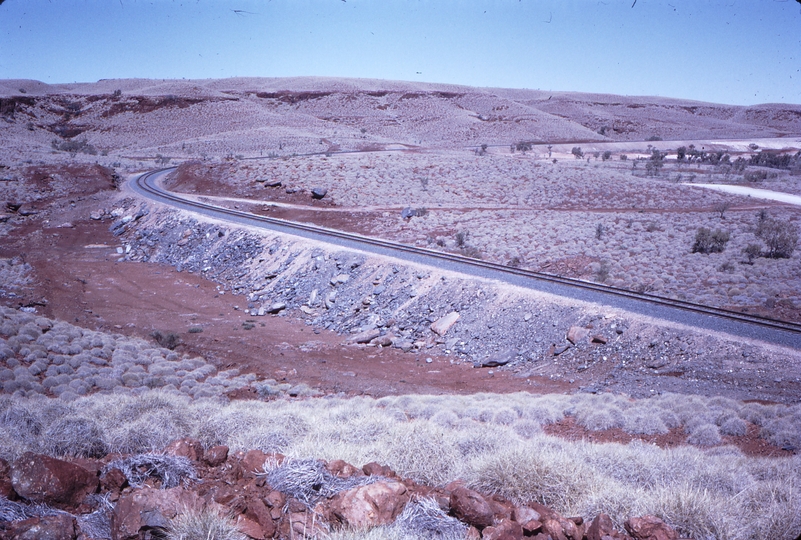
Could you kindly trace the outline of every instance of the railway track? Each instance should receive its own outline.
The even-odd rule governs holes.
[[[502,281],[515,285],[574,299],[606,305],[649,316],[713,331],[717,331],[801,349],[801,324],[722,309],[680,300],[615,288],[610,286],[523,269],[509,267],[489,262],[337,230],[258,215],[186,199],[179,194],[165,190],[159,184],[159,180],[176,169],[172,167],[141,174],[131,182],[132,189],[141,196],[182,209],[244,225],[256,226],[288,234],[421,264],[429,265],[474,276]]]

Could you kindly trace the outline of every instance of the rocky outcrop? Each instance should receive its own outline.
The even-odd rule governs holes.
[[[204,449],[198,440],[187,438],[171,442],[160,454],[83,459],[73,463],[30,453],[10,466],[0,460],[0,485],[4,512],[0,518],[0,539],[37,539],[70,540],[93,538],[99,524],[113,540],[141,540],[163,536],[172,519],[184,512],[207,512],[224,517],[246,537],[254,540],[279,539],[324,538],[337,529],[364,530],[379,526],[395,527],[414,535],[440,537],[452,534],[455,527],[469,539],[502,540],[679,540],[675,531],[655,516],[634,517],[625,522],[626,532],[616,529],[610,517],[602,514],[587,522],[581,517],[565,517],[548,507],[533,501],[519,505],[497,496],[476,491],[459,481],[443,487],[429,487],[398,476],[390,467],[373,461],[359,468],[342,460],[324,461],[287,459],[283,455],[255,450],[231,453],[224,445]],[[136,464],[150,464],[145,472]]]

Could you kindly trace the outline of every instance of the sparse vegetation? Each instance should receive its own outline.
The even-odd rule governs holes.
[[[89,144],[86,138],[80,139],[70,139],[64,140],[54,139],[51,143],[52,149],[60,151],[67,152],[73,155],[80,153],[93,155],[97,155],[97,150],[93,145]]]
[[[584,153],[581,148],[582,147],[573,147],[571,151],[572,155],[577,159],[581,159],[584,157]]]
[[[766,436],[785,445],[799,444],[799,421],[796,406],[747,404],[725,399],[667,394],[642,401],[620,396],[587,394],[538,396],[526,394],[455,396],[395,396],[375,400],[370,398],[216,402],[181,398],[161,391],[139,396],[90,396],[56,408],[44,406],[55,400],[21,398],[12,402],[16,413],[9,414],[9,401],[0,401],[0,423],[5,435],[0,444],[0,456],[7,459],[39,445],[39,436],[20,428],[20,419],[29,418],[45,428],[77,410],[95,419],[107,445],[119,436],[114,433],[144,431],[150,438],[166,440],[193,435],[205,445],[226,444],[232,451],[254,449],[282,452],[292,458],[288,463],[317,463],[306,458],[341,459],[358,465],[372,461],[384,462],[404,477],[439,486],[460,477],[468,486],[520,502],[534,500],[551,505],[562,514],[587,516],[607,512],[618,525],[632,515],[653,514],[661,516],[684,536],[703,538],[713,526],[718,537],[746,540],[745,531],[759,530],[762,538],[793,540],[801,530],[801,517],[795,511],[801,492],[798,458],[748,458],[733,447],[719,446],[716,452],[687,447],[665,449],[635,442],[627,445],[564,441],[525,427],[555,422],[569,414],[593,429],[612,424],[632,433],[663,433],[668,426],[685,425],[690,441],[704,447],[720,445],[720,433],[741,433],[745,422],[760,421]],[[140,483],[151,478],[174,485],[193,474],[184,464],[166,456],[137,454],[121,465]],[[300,487],[302,483],[287,469],[268,469],[264,474]],[[176,428],[141,421],[157,411],[173,418]],[[705,493],[681,511],[676,504],[690,493]],[[440,422],[434,417],[447,411],[456,421]],[[781,485],[781,497],[764,496]],[[311,473],[325,475],[325,471],[306,467]],[[498,423],[494,419],[501,410],[505,413]],[[205,523],[218,521],[218,517],[207,517]],[[732,482],[739,497],[732,498]]]

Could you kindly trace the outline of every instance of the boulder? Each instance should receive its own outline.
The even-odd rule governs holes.
[[[614,529],[614,526],[610,517],[605,514],[598,514],[588,527],[586,534],[587,540],[623,540],[628,536]]]
[[[592,336],[591,341],[592,343],[597,344],[606,344],[608,340],[605,336],[598,334]]]
[[[96,475],[77,465],[48,456],[30,453],[26,453],[11,467],[11,481],[14,491],[23,498],[33,502],[42,503],[61,508],[71,508],[80,505],[87,495],[95,492],[98,485],[98,479]]]
[[[327,194],[327,189],[325,188],[320,187],[316,187],[311,190],[311,194],[313,198],[319,200],[324,198]]]
[[[210,467],[216,467],[224,463],[228,457],[229,447],[222,445],[210,447],[204,454],[204,460]]]
[[[287,307],[286,303],[282,302],[277,302],[270,305],[266,312],[270,314],[276,314],[282,311]]]
[[[282,185],[282,181],[276,179],[270,180],[264,179],[266,180],[263,180],[265,188],[266,187],[279,187]]]
[[[351,277],[347,274],[340,274],[336,276],[335,276],[330,279],[330,284],[334,286],[335,286],[347,283]]]
[[[460,313],[453,311],[442,317],[437,320],[430,325],[430,329],[435,333],[440,336],[444,336],[449,330],[458,320],[460,317]]]
[[[397,477],[397,475],[389,466],[385,465],[381,465],[376,462],[369,462],[362,467],[362,470],[365,475],[372,476]]]
[[[517,356],[517,352],[513,350],[508,350],[493,354],[482,362],[481,363],[481,367],[496,367],[505,365],[512,361]]]
[[[257,523],[260,527],[263,534],[264,538],[271,538],[274,534],[276,529],[270,510],[262,500],[257,498],[250,498],[247,502],[245,517]]]
[[[342,460],[334,460],[327,463],[325,466],[328,471],[339,478],[349,478],[353,476],[363,476],[364,474],[362,470]]]
[[[164,454],[179,457],[185,457],[193,461],[200,461],[203,457],[203,450],[202,445],[199,440],[191,438],[183,438],[171,442],[163,451]]]
[[[18,540],[74,540],[78,537],[79,529],[74,517],[68,514],[59,514],[47,516],[37,517],[13,523],[6,531],[0,533],[0,537]]]
[[[235,525],[238,531],[252,539],[259,540],[263,540],[268,537],[266,536],[264,531],[260,524],[244,515],[238,515],[236,518]]]
[[[650,515],[641,517],[628,519],[624,524],[625,530],[636,540],[678,540],[678,534],[658,517]]]
[[[373,527],[392,523],[408,502],[410,497],[406,487],[403,483],[392,480],[383,480],[341,492],[334,496],[330,504],[330,514],[343,525],[351,529],[364,530]]]
[[[411,207],[404,207],[401,212],[401,217],[404,219],[409,219],[415,216],[416,214],[415,210]]]
[[[358,344],[366,344],[380,336],[380,332],[377,328],[373,328],[356,334],[349,337],[347,341]]]
[[[13,499],[14,491],[11,479],[11,468],[7,461],[0,458],[0,496],[4,497],[8,499]]]
[[[127,479],[124,473],[119,468],[112,468],[104,472],[100,477],[100,482],[102,489],[108,492],[112,495],[113,500],[117,500],[118,497],[123,488],[127,483]]]
[[[119,540],[138,540],[143,532],[161,529],[161,533],[169,525],[169,520],[187,509],[198,510],[203,507],[203,501],[196,493],[179,487],[164,489],[157,489],[145,487],[123,495],[114,509],[111,520],[112,538]]]
[[[274,453],[267,454],[259,450],[251,450],[246,452],[241,461],[241,464],[245,472],[251,474],[264,471],[265,464],[268,460],[275,463],[280,464],[284,461],[284,456],[280,454]]]
[[[568,341],[575,345],[584,340],[589,336],[589,330],[585,328],[576,326],[571,326],[568,331],[566,336]]]
[[[487,527],[482,532],[482,540],[522,540],[524,536],[523,530],[520,524],[514,521],[508,520],[504,520],[496,525]]]
[[[491,526],[494,522],[494,513],[492,507],[485,497],[479,493],[463,486],[458,486],[451,491],[450,500],[450,508],[457,518],[470,525],[480,528]]]
[[[394,336],[392,333],[388,333],[375,338],[370,342],[378,346],[384,347],[388,347],[393,344]]]

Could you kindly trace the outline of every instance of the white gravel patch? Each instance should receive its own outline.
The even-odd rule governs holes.
[[[706,188],[733,194],[753,197],[756,198],[778,201],[798,206],[801,206],[801,196],[794,195],[768,190],[740,186],[713,184],[682,183],[685,185]]]

